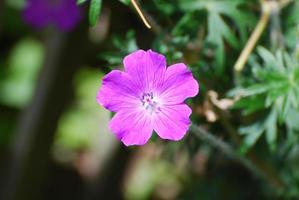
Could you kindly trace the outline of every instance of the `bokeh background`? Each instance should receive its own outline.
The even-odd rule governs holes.
[[[70,0],[0,0],[0,199],[7,200],[120,200],[165,200],[180,199],[184,200],[213,199],[299,199],[299,142],[299,4],[298,0],[143,0],[137,2],[152,28],[148,29],[143,23],[130,0],[79,1],[79,5]],[[191,131],[179,142],[162,141],[155,134],[146,145],[138,147],[126,147],[117,140],[107,127],[112,114],[97,104],[95,98],[103,76],[113,69],[122,69],[122,58],[136,49],[152,49],[165,55],[169,65],[180,61],[187,64],[200,84],[200,95],[187,101],[193,110]],[[248,42],[254,47],[239,71],[233,68]],[[257,42],[249,41],[250,36],[255,29]],[[77,5],[80,17],[69,8]],[[56,24],[73,23],[73,26],[65,28]],[[66,7],[56,8],[65,1],[70,2]],[[32,17],[24,14],[30,6]]]

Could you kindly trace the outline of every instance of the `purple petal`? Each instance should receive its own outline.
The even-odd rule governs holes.
[[[133,76],[136,83],[136,84],[146,92],[151,90],[155,88],[163,81],[166,69],[166,60],[164,56],[155,52],[151,50],[146,51],[140,50],[138,50],[125,57],[123,62],[124,64],[125,70],[132,78]]]
[[[61,4],[55,11],[53,14],[53,19],[54,23],[58,26],[59,29],[64,31],[68,31],[74,28],[80,20],[81,18],[81,11],[77,5],[75,0],[64,0]]]
[[[68,31],[72,29],[79,22],[81,18],[81,12],[80,8],[76,4],[76,0],[54,0],[56,1],[50,0],[27,0],[27,4],[24,10],[23,15],[24,20],[33,26],[37,28],[43,28],[49,25],[54,25],[62,31]]]
[[[23,19],[28,23],[34,27],[37,28],[42,28],[47,25],[51,22],[51,10],[47,3],[43,2],[45,1],[37,0],[29,0],[23,12]]]
[[[105,107],[107,109],[111,111],[116,112],[123,108],[129,108],[136,107],[140,102],[139,98],[140,90],[132,81],[128,74],[118,70],[113,70],[105,76],[104,76],[100,90],[99,90],[96,98],[97,98],[98,103]]]
[[[181,63],[177,64],[175,64],[169,67],[168,68],[166,72],[165,79],[163,86],[159,89],[160,96],[163,100],[165,104],[169,105],[178,104],[182,103],[186,98],[192,97],[197,95],[199,90],[199,86],[197,81],[196,81],[192,75],[191,71],[187,68],[185,64]]]
[[[148,141],[152,134],[153,129],[153,125],[152,120],[150,117],[140,110],[136,109],[125,109],[118,112],[117,112],[110,122],[109,126],[113,133],[115,133],[118,139],[120,139],[126,146],[135,145],[143,145]]]
[[[182,139],[183,137],[186,133],[189,127],[190,123],[189,115],[190,116],[192,112],[192,110],[185,104],[177,104],[179,105],[165,106],[161,108],[161,112],[157,114],[157,115],[154,122],[154,129],[161,138],[164,139],[172,140],[176,141]]]

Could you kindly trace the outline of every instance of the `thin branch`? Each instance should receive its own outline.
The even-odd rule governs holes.
[[[261,36],[265,29],[269,21],[271,15],[273,11],[276,12],[281,9],[288,5],[290,3],[294,1],[292,0],[279,0],[278,2],[274,1],[269,1],[261,0],[262,10],[262,14],[260,19],[257,25],[254,30],[241,54],[238,59],[234,67],[235,72],[239,73],[243,70],[244,66],[247,61],[257,42]]]
[[[190,128],[190,131],[194,133],[194,135],[200,139],[205,141],[209,143],[210,145],[224,153],[226,156],[240,163],[247,168],[247,169],[260,177],[262,177],[263,176],[261,172],[248,160],[237,153],[236,153],[230,145],[226,143],[222,140],[216,137],[212,134],[207,131],[203,128],[199,126],[192,124]]]
[[[250,160],[255,167],[264,174],[264,176],[271,184],[277,188],[285,188],[285,184],[277,174],[278,174],[271,164],[269,164],[263,160],[258,159],[255,155],[255,152],[248,152],[248,154],[243,156],[246,156],[248,160]],[[216,94],[212,94],[210,90],[210,100],[215,106],[215,112],[218,114],[220,122],[225,130],[229,135],[234,142],[239,146],[240,146],[242,142],[240,136],[238,132],[232,123],[228,114],[223,110],[219,107],[217,107],[220,106],[221,99],[218,103],[218,106],[215,104],[217,99],[214,99],[218,97],[216,96],[212,96]]]
[[[148,29],[151,29],[151,26],[145,17],[142,11],[142,10],[137,3],[136,0],[131,0],[132,3],[137,12],[145,25]]]
[[[266,0],[263,4],[262,2],[262,14],[260,19],[254,31],[248,41],[246,45],[238,59],[234,67],[235,72],[239,73],[240,72],[243,70],[244,66],[248,59],[256,44],[263,32],[267,24],[268,24],[271,11],[271,7],[269,3]]]
[[[194,135],[200,139],[205,141],[211,145],[213,147],[219,150],[225,154],[228,157],[240,163],[241,164],[258,177],[263,179],[270,183],[272,187],[276,188],[277,189],[282,190],[285,188],[285,184],[283,182],[280,178],[276,176],[272,169],[267,165],[264,163],[257,160],[255,156],[249,154],[249,158],[244,157],[235,151],[231,146],[207,131],[203,128],[199,126],[192,124],[190,128],[190,131],[195,134]]]

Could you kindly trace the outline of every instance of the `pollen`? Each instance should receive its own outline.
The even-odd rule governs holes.
[[[140,100],[144,109],[148,111],[150,114],[157,113],[161,110],[160,109],[157,98],[156,97],[153,93],[154,92],[146,92],[141,96]]]

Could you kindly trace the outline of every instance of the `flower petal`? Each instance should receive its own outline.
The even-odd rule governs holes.
[[[125,71],[133,77],[139,87],[145,89],[143,90],[147,92],[155,88],[163,81],[166,70],[166,60],[164,56],[155,52],[151,50],[146,51],[142,50],[138,50],[125,57],[123,61],[124,63]]]
[[[152,119],[146,115],[140,110],[134,109],[124,109],[119,112],[117,112],[110,122],[109,126],[113,133],[115,133],[119,140],[120,139],[126,146],[135,145],[143,145],[148,141],[152,134],[153,128],[153,126]]]
[[[99,90],[96,98],[98,103],[103,106],[107,109],[111,111],[116,112],[120,110],[122,108],[134,107],[138,104],[139,100],[138,98],[140,89],[132,82],[130,76],[127,74],[118,70],[113,70],[105,76],[104,76],[100,90]]]
[[[29,24],[36,28],[42,28],[50,23],[51,19],[51,10],[44,1],[32,0],[30,1],[28,1],[26,6],[23,12],[23,19]]]
[[[160,92],[159,90],[162,100],[163,98],[164,103],[169,105],[182,103],[185,99],[191,97],[196,96],[199,90],[199,86],[197,81],[196,81],[192,75],[191,71],[189,70],[188,69],[186,65],[182,63],[178,63],[180,64],[175,64],[169,67],[168,68],[166,72],[165,79],[163,86],[162,86]]]
[[[78,23],[81,19],[81,11],[77,4],[76,5],[76,0],[64,0],[56,9],[53,13],[53,18],[54,22],[58,27],[60,30],[64,31],[68,31],[73,29]],[[66,11],[67,9],[67,13]]]
[[[176,141],[182,139],[183,137],[186,133],[188,129],[191,122],[190,121],[189,116],[191,115],[192,111],[186,104],[177,104],[179,105],[166,106],[165,105],[157,115],[154,122],[154,129],[161,138],[164,139],[172,140]]]

